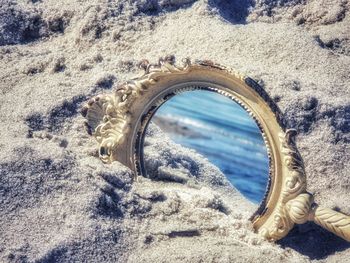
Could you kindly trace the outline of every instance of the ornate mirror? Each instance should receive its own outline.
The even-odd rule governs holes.
[[[159,60],[159,64],[151,64],[144,60],[140,65],[145,71],[142,75],[118,87],[114,93],[101,95],[92,98],[82,110],[82,114],[86,119],[87,132],[95,137],[99,144],[99,154],[102,161],[107,162],[118,161],[129,167],[134,172],[135,176],[147,176],[147,170],[144,159],[144,142],[148,126],[153,116],[161,106],[172,99],[185,93],[198,91],[216,93],[237,104],[251,117],[260,133],[262,143],[265,147],[268,178],[264,197],[257,211],[252,215],[251,220],[255,230],[266,239],[274,241],[285,237],[295,224],[302,224],[309,220],[314,222],[350,242],[350,217],[330,209],[319,207],[314,201],[313,195],[306,191],[306,178],[302,159],[294,142],[296,131],[286,129],[280,110],[263,89],[251,78],[243,76],[228,68],[213,63],[209,61],[197,61],[193,63],[188,59],[184,61],[184,66],[176,66],[174,57],[170,56]]]

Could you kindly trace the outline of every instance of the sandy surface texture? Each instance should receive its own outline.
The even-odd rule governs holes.
[[[174,53],[179,61],[183,58],[208,59],[233,68],[256,79],[279,105],[289,125],[299,130],[298,145],[305,162],[309,190],[313,192],[318,203],[350,213],[349,197],[350,185],[350,122],[350,3],[344,0],[258,0],[254,1],[186,0],[153,0],[103,1],[3,0],[0,4],[0,120],[1,124],[0,157],[0,262],[305,262],[350,262],[350,244],[311,224],[302,225],[294,229],[288,237],[276,244],[265,242],[253,233],[247,219],[254,209],[227,182],[221,172],[198,154],[174,144],[168,139],[157,140],[161,132],[154,126],[147,143],[147,163],[154,170],[153,177],[132,182],[130,170],[117,163],[105,165],[97,157],[96,141],[84,132],[82,117],[78,115],[81,105],[90,97],[109,90],[138,73],[137,64],[143,57],[155,62],[161,56]]]

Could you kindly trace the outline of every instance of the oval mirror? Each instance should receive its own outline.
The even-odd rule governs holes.
[[[280,110],[263,88],[250,78],[237,73],[233,70],[209,61],[198,61],[194,63],[185,58],[183,66],[176,66],[174,55],[159,60],[157,64],[151,64],[144,60],[140,65],[144,70],[142,75],[119,86],[114,93],[97,96],[91,99],[82,110],[88,133],[94,136],[99,143],[99,155],[102,161],[107,162],[118,161],[129,167],[133,171],[135,176],[147,176],[147,170],[153,169],[152,174],[159,174],[158,166],[144,160],[144,145],[148,125],[159,107],[167,102],[171,106],[160,109],[154,120],[165,129],[170,130],[174,140],[205,155],[225,173],[229,181],[239,189],[250,200],[257,202],[263,194],[267,172],[269,169],[269,181],[266,194],[258,209],[251,218],[255,230],[262,236],[271,241],[280,239],[287,235],[294,225],[312,221],[346,240],[350,241],[350,217],[337,211],[319,206],[314,201],[314,196],[307,191],[306,176],[303,161],[295,143],[296,130],[286,129]],[[226,98],[230,98],[246,109],[256,122],[261,132],[269,160],[269,166],[267,169],[267,161],[259,131],[244,111],[240,111],[232,101],[228,102]],[[207,93],[197,96],[197,93],[178,94],[189,90],[206,90],[225,95],[224,98]],[[180,116],[173,120],[175,115]]]

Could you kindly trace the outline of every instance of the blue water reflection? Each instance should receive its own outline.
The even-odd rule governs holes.
[[[247,112],[236,103],[222,95],[208,91],[200,91],[198,90],[185,92],[174,97],[165,103],[156,113],[155,119],[166,121],[184,128],[182,133],[175,129],[167,129],[170,131],[169,135],[175,142],[187,147],[194,149],[206,157],[222,171],[233,185],[245,196],[250,200],[256,203],[260,202],[263,197],[266,187],[269,167],[267,154],[265,145],[260,132],[254,120],[249,116]]]

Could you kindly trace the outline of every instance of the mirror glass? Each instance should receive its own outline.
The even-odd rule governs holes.
[[[160,173],[166,173],[167,168],[162,163],[162,159],[167,153],[169,158],[181,158],[170,150],[159,155],[159,148],[154,146],[152,150],[146,146],[165,143],[169,148],[173,147],[167,138],[184,147],[192,149],[204,157],[211,163],[218,167],[232,185],[237,189],[248,199],[254,203],[259,203],[262,199],[266,190],[269,171],[269,164],[266,147],[259,129],[256,123],[242,107],[230,98],[212,91],[202,90],[194,90],[181,93],[172,97],[160,106],[152,118],[147,130],[144,143],[145,161],[145,170],[150,177]],[[182,161],[181,165],[195,171],[196,167],[189,159],[187,163]],[[180,166],[175,161],[172,166]]]

